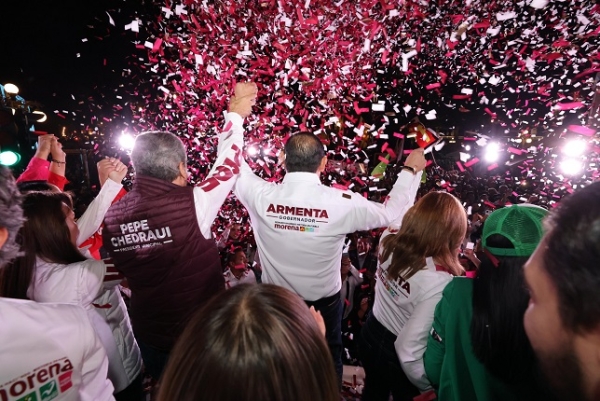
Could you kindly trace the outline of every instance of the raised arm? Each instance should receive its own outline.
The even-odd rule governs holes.
[[[219,137],[217,160],[205,179],[194,190],[194,198],[197,218],[200,229],[205,238],[211,238],[211,226],[220,208],[234,185],[239,173],[242,159],[243,139],[243,120],[250,115],[252,107],[256,103],[257,89],[255,83],[237,83],[235,93],[229,104],[229,112],[225,114],[225,125]]]
[[[77,246],[79,246],[95,233],[100,227],[103,221],[105,215],[117,195],[118,195],[122,188],[121,182],[127,173],[127,168],[123,163],[116,159],[112,158],[108,158],[98,162],[98,169],[100,181],[102,187],[100,192],[96,198],[90,204],[83,215],[77,221],[77,225],[79,229],[79,235],[77,241]]]
[[[43,135],[38,137],[38,145],[34,157],[30,160],[26,169],[17,179],[16,182],[41,181],[47,181],[48,179],[50,164],[47,159],[50,154],[54,137],[53,135]]]
[[[350,193],[352,205],[352,211],[351,218],[347,220],[348,232],[358,231],[390,226],[392,224],[399,224],[407,210],[413,205],[420,182],[421,176],[420,172],[425,168],[426,163],[422,149],[414,149],[408,157],[401,172],[398,177],[388,197],[388,200],[383,204],[369,201],[359,195],[354,193]]]
[[[65,175],[66,169],[66,153],[62,150],[62,146],[56,137],[53,137],[51,148],[52,162],[51,160],[48,179],[49,183],[56,185],[59,189],[64,190],[64,187],[68,181],[67,180]]]

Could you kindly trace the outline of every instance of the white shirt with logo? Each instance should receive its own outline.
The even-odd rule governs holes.
[[[107,356],[88,319],[86,312],[80,306],[65,304],[41,304],[31,301],[0,298],[0,401],[96,401],[113,400],[113,386],[107,378],[108,364]]]
[[[411,382],[423,392],[431,388],[424,369],[423,356],[426,348],[428,335],[433,323],[434,314],[436,305],[441,299],[444,288],[451,281],[452,277],[447,271],[437,271],[436,267],[431,258],[426,258],[426,266],[407,280],[400,278],[393,280],[389,279],[386,273],[391,263],[392,255],[385,262],[379,265],[376,275],[375,300],[372,313],[377,320],[391,332],[397,336],[395,347],[403,370]],[[390,233],[386,230],[382,236],[382,239]]]
[[[263,270],[262,281],[282,286],[295,292],[308,301],[313,301],[336,294],[341,289],[340,261],[346,233],[388,226],[402,217],[407,209],[413,204],[420,181],[421,174],[414,175],[406,171],[400,173],[385,205],[369,201],[359,194],[349,191],[344,191],[322,185],[317,174],[302,172],[287,173],[281,184],[268,183],[255,175],[244,161],[234,193],[248,210],[253,228]]]

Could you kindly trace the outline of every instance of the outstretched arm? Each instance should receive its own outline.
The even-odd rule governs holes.
[[[414,149],[408,157],[405,163],[406,168],[400,173],[388,197],[388,200],[383,204],[369,201],[355,193],[347,193],[351,196],[352,208],[352,218],[348,220],[348,232],[359,231],[399,224],[407,210],[413,205],[420,182],[421,175],[420,173],[425,167],[426,163],[422,149]]]
[[[225,125],[219,137],[218,154],[216,161],[206,178],[194,190],[194,200],[199,227],[205,238],[211,238],[211,226],[224,201],[234,185],[239,173],[242,159],[243,137],[243,121],[251,112],[251,108],[255,104],[257,92],[256,84],[250,83],[237,83],[235,90],[235,94],[232,98],[229,105],[229,112],[225,114]]]

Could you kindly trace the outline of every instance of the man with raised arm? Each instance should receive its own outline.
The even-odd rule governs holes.
[[[385,205],[372,202],[351,191],[342,191],[322,185],[320,181],[320,174],[325,168],[327,161],[323,145],[317,136],[310,133],[300,133],[290,137],[284,148],[286,176],[281,184],[269,183],[254,175],[245,162],[235,189],[235,194],[248,210],[254,230],[263,272],[263,282],[281,285],[299,294],[311,306],[321,312],[325,321],[327,339],[341,384],[342,360],[341,320],[343,307],[340,297],[341,282],[340,261],[346,234],[361,230],[385,227],[402,218],[403,214],[414,202],[421,176],[418,172],[424,169],[426,164],[422,148],[415,150],[409,155]]]
[[[215,294],[225,288],[217,247],[211,233],[211,225],[238,176],[243,145],[243,120],[250,114],[257,95],[256,85],[251,83],[236,84],[235,93],[229,104],[229,112],[225,114],[225,126],[219,137],[217,160],[205,180],[195,187],[187,186],[186,150],[178,137],[168,132],[150,132],[138,135],[130,158],[136,173],[133,189],[109,209],[104,222],[103,241],[118,270],[126,276],[132,292],[130,312],[133,329],[139,344],[147,371],[155,378],[159,378],[175,341],[192,313]]]

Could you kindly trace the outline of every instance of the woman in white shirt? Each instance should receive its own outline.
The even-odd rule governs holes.
[[[86,309],[91,322],[109,357],[109,377],[115,388],[117,400],[139,400],[142,395],[141,382],[141,355],[133,333],[125,305],[116,286],[122,278],[110,263],[100,260],[86,259],[77,247],[79,228],[75,223],[70,198],[65,193],[35,192],[26,195],[23,204],[24,213],[27,220],[20,233],[21,241],[21,250],[25,253],[3,271],[2,284],[2,295],[13,298],[29,299],[40,302],[75,303]],[[130,385],[138,387],[138,391],[133,390]],[[122,390],[128,390],[120,396]]]
[[[410,400],[420,393],[432,388],[425,375],[423,357],[436,306],[442,295],[443,290],[453,276],[462,275],[463,269],[458,260],[460,246],[466,234],[467,218],[465,211],[457,198],[445,192],[433,192],[426,195],[407,211],[399,230],[389,229],[382,234],[378,269],[376,274],[375,299],[373,310],[362,330],[359,342],[359,351],[366,375],[363,400],[389,400],[390,392],[396,400]]]

